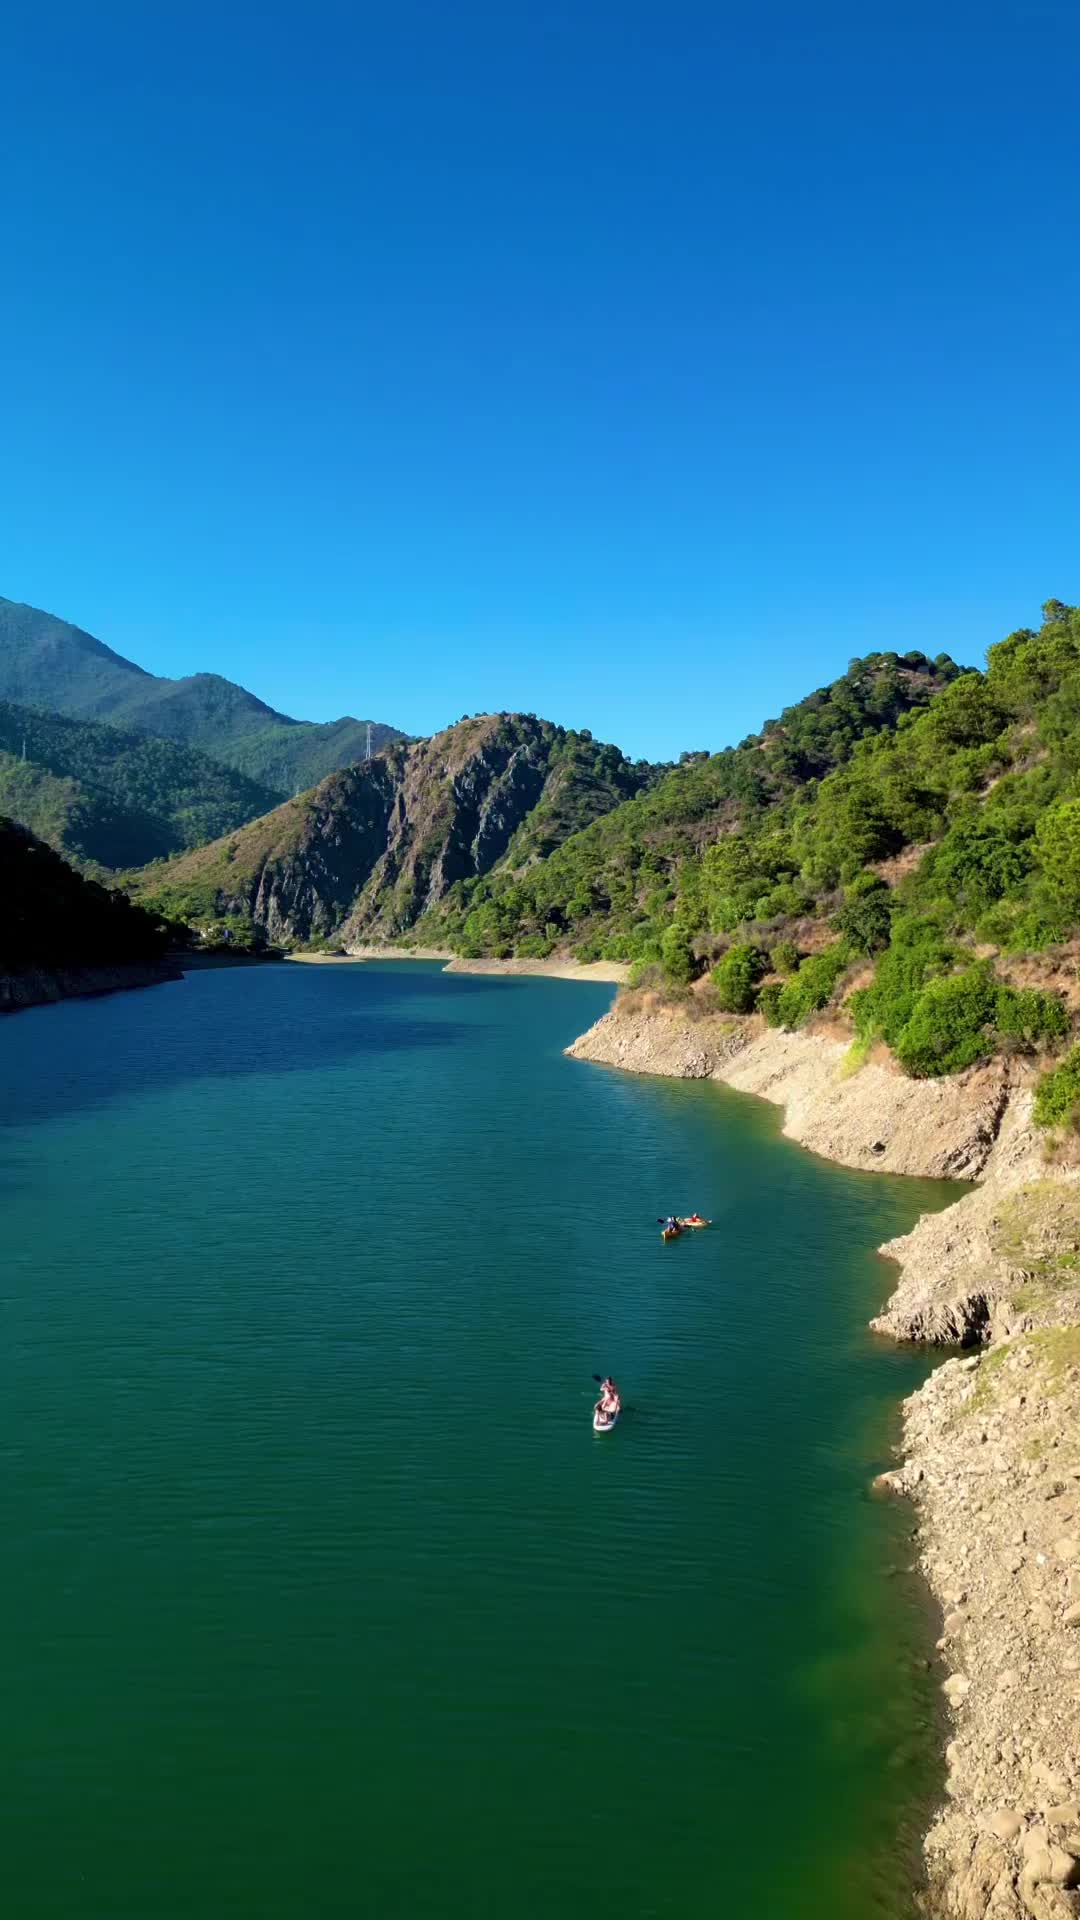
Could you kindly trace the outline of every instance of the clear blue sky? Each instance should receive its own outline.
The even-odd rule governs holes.
[[[972,660],[1052,596],[1080,599],[1080,263],[1075,242],[1080,172],[1076,106],[1080,13],[1071,0],[991,0],[975,5],[819,0],[420,0],[57,4],[5,8],[0,27],[4,96],[0,592],[62,612],[157,672],[216,668],[301,716],[370,715],[420,732],[486,707],[528,708],[653,756],[727,743],[873,646],[944,648]]]

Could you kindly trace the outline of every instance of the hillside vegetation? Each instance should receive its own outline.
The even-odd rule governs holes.
[[[78,874],[52,850],[12,820],[0,816],[0,887],[5,907],[0,919],[0,974],[19,974],[34,969],[51,970],[152,963],[160,959],[166,943],[166,931],[156,918],[133,905],[122,892],[110,890]]]
[[[542,864],[529,867],[511,857],[492,875],[462,882],[420,929],[422,937],[445,942],[470,955],[544,952],[568,943],[585,956],[626,960],[652,954],[671,919],[683,877],[695,872],[707,845],[749,820],[770,818],[787,797],[808,788],[851,756],[860,742],[924,707],[959,675],[960,670],[945,654],[932,661],[915,651],[901,658],[878,654],[853,662],[846,675],[792,707],[737,747],[713,755],[691,754],[649,789],[562,843]]]
[[[368,722],[347,717],[328,723],[303,722],[278,712],[244,688],[216,674],[201,673],[175,680],[149,674],[83,630],[44,611],[0,597],[0,699],[77,718],[109,722],[195,748],[236,769],[280,799],[317,780],[335,768],[364,757]],[[372,722],[372,750],[403,737],[397,729]]]
[[[73,862],[110,869],[130,868],[206,842],[265,812],[275,802],[274,792],[196,750],[115,727],[38,712],[0,700],[0,808]]]
[[[847,705],[842,683],[796,708],[732,755],[678,771],[646,797],[568,841],[540,868],[459,888],[444,912],[427,920],[467,950],[529,951],[537,940],[574,939],[578,953],[635,958],[639,977],[727,1012],[759,1011],[770,1024],[794,1028],[828,1007],[842,1008],[863,1048],[883,1042],[908,1074],[927,1077],[959,1070],[996,1051],[1058,1049],[1072,1027],[1080,918],[1080,612],[1053,600],[1038,631],[1023,629],[990,649],[986,672],[959,671],[941,657],[922,701],[894,691],[921,668],[913,657],[871,656],[847,676],[864,714],[887,687],[902,707],[875,729],[830,728],[823,751],[810,755],[803,743],[836,704]],[[1043,1083],[1039,1114],[1051,1124],[1080,1099],[1080,1053],[1074,1053]]]
[[[489,715],[465,720],[424,742],[393,745],[367,763],[335,773],[310,792],[212,845],[131,877],[132,891],[164,913],[202,927],[224,921],[234,933],[253,928],[279,942],[402,936],[455,885],[507,861],[537,860],[548,849],[655,780],[656,769],[627,761],[618,750],[526,715]]]

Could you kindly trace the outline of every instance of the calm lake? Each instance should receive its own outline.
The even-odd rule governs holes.
[[[309,1916],[458,1920],[731,1915],[734,1920],[872,1920],[906,1914],[925,1796],[937,1787],[930,1623],[909,1566],[911,1513],[866,1497],[926,1359],[873,1340],[864,1324],[891,1286],[874,1246],[950,1196],[940,1185],[845,1172],[781,1140],[776,1110],[709,1084],[645,1081],[563,1058],[562,1048],[606,1008],[611,990],[551,981],[443,976],[435,966],[400,964],[205,971],[178,985],[21,1014],[0,1026],[0,1191],[3,1203],[2,1653],[8,1910],[23,1920],[296,1920]],[[612,1370],[631,1409],[611,1436],[591,1433],[592,1372]],[[716,1224],[664,1247],[654,1217],[696,1207]]]

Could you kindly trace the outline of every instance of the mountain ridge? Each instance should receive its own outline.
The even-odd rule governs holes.
[[[245,688],[215,673],[198,673],[175,679],[151,674],[80,627],[46,611],[0,596],[0,698],[78,719],[108,722],[198,749],[279,793],[280,798],[314,783],[337,766],[364,757],[370,725],[373,749],[405,736],[399,728],[346,716],[324,723],[299,720],[278,711]]]
[[[78,720],[0,701],[0,812],[10,815],[74,864],[119,871],[204,843],[270,810],[278,797],[272,790],[192,748],[161,738],[98,722]]]
[[[223,919],[291,944],[334,938],[397,938],[457,883],[487,871],[506,856],[520,834],[516,857],[526,862],[540,858],[539,848],[649,785],[659,770],[626,760],[618,749],[529,715],[499,714],[467,718],[421,742],[394,743],[363,764],[338,770],[315,788],[234,834],[129,879],[135,894],[171,916],[203,924]]]

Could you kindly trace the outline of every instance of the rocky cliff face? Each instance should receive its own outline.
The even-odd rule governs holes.
[[[505,857],[516,833],[556,787],[568,832],[635,791],[647,774],[617,756],[611,773],[612,749],[594,749],[604,760],[605,779],[580,779],[577,809],[567,808],[567,769],[594,752],[591,741],[526,715],[492,715],[464,721],[420,743],[397,743],[371,760],[332,775],[316,788],[227,838],[139,875],[135,891],[178,917],[197,922],[231,914],[250,921],[276,942],[299,943],[330,936],[347,946],[401,934],[456,883],[488,872]]]

